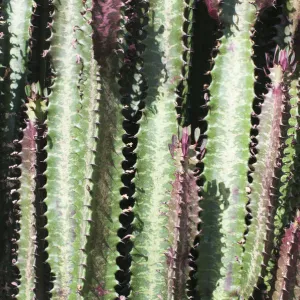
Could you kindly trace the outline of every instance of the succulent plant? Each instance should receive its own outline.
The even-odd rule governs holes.
[[[24,300],[64,299],[175,300],[218,300],[247,299],[298,300],[300,296],[300,167],[299,70],[297,63],[300,58],[299,4],[297,0],[260,0],[254,1],[182,0],[1,0],[0,64],[0,298]]]

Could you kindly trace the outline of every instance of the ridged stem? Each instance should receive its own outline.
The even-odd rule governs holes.
[[[279,253],[278,268],[276,276],[275,290],[272,296],[272,300],[285,300],[298,299],[300,295],[299,290],[299,272],[298,265],[299,267],[300,243],[300,238],[299,223],[300,225],[299,210],[295,219],[286,230],[284,235],[282,239],[282,242]]]
[[[37,282],[43,283],[42,279],[38,277],[37,270],[40,266],[36,264],[37,261],[38,233],[38,224],[36,219],[38,214],[37,210],[39,206],[36,202],[37,182],[37,177],[38,149],[37,145],[38,133],[38,125],[44,123],[46,106],[45,100],[42,99],[39,84],[33,84],[25,87],[28,94],[27,109],[26,126],[23,132],[23,137],[20,143],[22,149],[19,155],[22,159],[22,163],[19,167],[21,171],[21,176],[19,177],[20,187],[18,190],[19,196],[18,204],[21,213],[19,219],[20,228],[19,233],[20,237],[17,243],[18,247],[16,267],[17,265],[21,276],[20,285],[18,286],[19,292],[16,298],[25,300],[34,299],[41,294],[35,294]]]
[[[47,169],[45,173],[47,180],[45,187],[47,191],[47,197],[45,201],[47,208],[46,216],[47,220],[48,262],[55,279],[54,287],[51,291],[53,299],[79,299],[85,276],[86,256],[85,248],[90,229],[91,215],[91,191],[93,187],[92,176],[93,170],[95,142],[97,135],[96,123],[97,119],[97,87],[96,78],[97,64],[93,58],[90,19],[90,13],[86,9],[91,6],[91,1],[85,1],[85,6],[81,0],[69,0],[64,2],[54,1],[55,10],[53,14],[52,35],[50,39],[50,50],[51,64],[55,74],[54,81],[49,98],[47,121],[48,132],[46,149],[48,154],[46,161]]]
[[[257,137],[258,145],[257,161],[254,165],[254,171],[252,175],[253,181],[250,186],[251,191],[249,208],[252,217],[249,232],[246,236],[245,255],[245,264],[243,272],[246,282],[245,287],[242,291],[244,295],[249,295],[256,283],[258,278],[261,274],[262,265],[268,261],[269,257],[265,257],[266,261],[264,263],[264,255],[269,255],[273,245],[273,226],[276,209],[278,205],[278,197],[279,181],[277,177],[279,171],[282,166],[282,154],[284,142],[287,136],[287,132],[289,127],[288,120],[290,118],[289,109],[289,100],[286,91],[287,85],[284,81],[285,68],[283,63],[280,58],[283,54],[288,56],[287,51],[283,50],[279,52],[279,58],[275,57],[274,61],[274,65],[270,70],[270,74],[271,84],[267,93],[264,97],[264,101],[261,107],[260,121],[258,128],[259,133]],[[288,65],[288,58],[286,62]]]
[[[209,88],[211,96],[209,104],[209,112],[206,120],[208,124],[206,154],[203,160],[204,168],[202,175],[205,182],[202,194],[204,200],[199,203],[202,209],[201,218],[202,224],[198,251],[197,268],[198,292],[201,299],[235,299],[239,295],[243,280],[241,273],[243,261],[243,235],[246,228],[245,222],[247,197],[247,177],[249,152],[248,147],[249,143],[250,119],[254,94],[254,65],[251,58],[252,52],[251,29],[255,21],[255,7],[247,2],[228,1],[223,4],[221,18],[225,26],[223,36],[220,40],[219,53],[215,59],[215,64],[211,73],[212,82]]]
[[[183,63],[180,57],[184,50],[183,46],[180,41],[182,34],[181,30],[182,26],[184,9],[186,4],[182,1],[176,0],[171,1],[157,0],[150,0],[149,23],[146,29],[147,37],[144,42],[146,48],[142,57],[144,61],[143,71],[148,87],[143,116],[140,122],[140,129],[138,133],[138,145],[135,151],[138,157],[136,165],[137,172],[134,181],[136,187],[135,198],[133,229],[133,243],[131,272],[132,276],[131,283],[132,291],[128,299],[172,299],[172,282],[168,280],[168,274],[167,259],[165,253],[174,243],[173,230],[170,234],[168,227],[169,202],[171,197],[171,183],[175,178],[175,167],[168,149],[168,144],[172,135],[176,133],[177,129],[175,107],[175,89],[179,81]]]
[[[19,203],[21,212],[20,225],[21,230],[19,231],[20,237],[18,244],[18,260],[16,265],[19,269],[21,277],[21,283],[19,286],[19,292],[16,299],[34,299],[35,277],[35,262],[36,242],[37,235],[35,225],[35,220],[36,212],[34,204],[35,200],[35,194],[34,194],[36,183],[35,181],[36,177],[36,171],[35,167],[36,163],[36,143],[35,139],[37,134],[36,125],[32,120],[26,121],[26,127],[23,131],[23,138],[21,142],[22,150],[20,154],[22,161],[20,167],[22,175],[19,179],[21,183],[21,187],[19,190],[20,198]]]
[[[199,189],[196,182],[197,178],[194,173],[198,161],[196,157],[195,145],[189,146],[188,127],[183,128],[182,137],[180,143],[173,135],[170,147],[171,155],[174,155],[176,170],[175,175],[175,179],[172,183],[171,199],[167,204],[170,211],[168,214],[169,220],[169,224],[168,228],[174,235],[174,240],[172,245],[165,253],[167,258],[168,274],[168,285],[171,289],[174,300],[188,299],[187,292],[187,281],[189,277],[189,273],[192,269],[189,264],[190,260],[189,254],[194,243],[195,238],[199,234],[198,230],[199,216],[199,198],[198,193]]]

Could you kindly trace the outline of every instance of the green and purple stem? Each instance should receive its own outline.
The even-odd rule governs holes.
[[[197,161],[197,153],[195,150],[195,145],[190,146],[190,139],[187,126],[182,129],[182,137],[179,143],[177,136],[173,135],[172,142],[169,146],[171,154],[174,157],[177,168],[175,174],[175,179],[172,184],[173,188],[171,194],[171,199],[168,205],[170,211],[169,226],[170,231],[174,233],[174,243],[165,254],[167,258],[168,272],[168,282],[173,294],[173,299],[186,299],[187,287],[187,282],[191,269],[189,266],[189,255],[195,239],[198,234],[199,212],[200,211],[199,204],[198,187],[196,182],[197,178],[194,173]]]
[[[30,119],[26,123],[26,127],[23,131],[23,137],[20,142],[22,149],[20,156],[22,160],[22,164],[20,166],[22,176],[19,178],[21,185],[20,189],[18,191],[21,199],[18,202],[21,211],[20,224],[20,238],[18,241],[18,253],[17,251],[18,259],[16,265],[19,269],[21,277],[21,284],[18,286],[19,292],[16,299],[33,299],[34,295],[35,281],[36,277],[35,270],[36,241],[37,235],[35,224],[35,215],[36,217],[35,202],[36,170],[36,142],[35,140],[37,133],[35,121]]]
[[[144,42],[146,48],[142,56],[144,62],[142,71],[148,86],[147,95],[144,101],[145,105],[143,116],[139,122],[140,128],[137,135],[138,145],[135,151],[138,157],[136,165],[137,172],[134,181],[136,191],[134,195],[135,203],[133,210],[135,218],[132,224],[134,229],[132,234],[134,246],[131,252],[132,259],[131,268],[131,292],[129,299],[135,300],[158,299],[170,300],[173,296],[172,292],[173,288],[172,281],[168,281],[168,273],[167,259],[165,253],[175,245],[174,233],[169,231],[169,215],[170,211],[168,207],[171,197],[171,184],[175,179],[176,167],[168,150],[168,144],[171,136],[177,132],[175,105],[176,96],[175,91],[179,81],[182,68],[184,63],[180,57],[185,50],[184,46],[181,42],[182,36],[183,12],[187,6],[184,1],[176,0],[150,0],[149,5],[149,24],[145,29],[147,33],[147,37]]]
[[[27,85],[25,89],[28,99],[26,104],[27,108],[27,119],[25,122],[26,126],[23,132],[23,137],[20,143],[22,149],[19,154],[22,160],[20,167],[21,171],[20,181],[19,198],[18,203],[20,207],[20,238],[17,243],[19,251],[17,252],[18,258],[16,265],[21,273],[21,284],[18,286],[19,292],[16,299],[33,299],[35,296],[35,290],[37,282],[36,268],[37,232],[36,191],[37,169],[37,146],[36,139],[38,135],[37,127],[45,121],[46,105],[45,101],[41,96],[40,85],[33,83],[31,86]]]
[[[298,206],[297,202],[299,201],[295,195],[297,188],[297,153],[298,143],[297,139],[299,110],[298,97],[297,79],[299,71],[296,67],[295,58],[298,59],[297,43],[295,36],[299,17],[299,9],[296,2],[292,0],[287,2],[284,11],[289,24],[283,23],[280,27],[285,27],[283,37],[281,33],[281,38],[288,47],[284,50],[277,52],[277,57],[275,57],[284,70],[281,85],[286,99],[285,110],[283,117],[284,122],[281,126],[282,131],[281,138],[280,160],[277,167],[275,184],[272,189],[273,197],[275,199],[273,211],[274,214],[270,220],[269,232],[266,243],[267,250],[265,256],[263,267],[266,267],[264,281],[270,294],[274,289],[274,281],[273,274],[277,267],[278,253],[277,249],[279,248],[282,240],[284,226],[293,218],[293,209]]]
[[[289,113],[289,105],[284,78],[289,72],[293,72],[294,65],[290,58],[290,53],[286,50],[282,50],[275,53],[275,58],[273,62],[273,67],[269,68],[271,83],[268,89],[268,93],[264,97],[264,101],[261,107],[261,113],[259,117],[260,122],[257,128],[259,133],[257,137],[258,143],[257,147],[258,153],[256,156],[257,162],[253,165],[255,170],[252,175],[253,181],[249,186],[250,192],[250,202],[248,206],[252,218],[248,233],[245,237],[246,239],[244,259],[245,261],[243,272],[246,284],[243,292],[244,298],[251,291],[256,284],[259,276],[261,275],[262,267],[269,260],[264,256],[269,255],[273,245],[274,233],[273,225],[278,202],[279,182],[277,173],[282,167],[283,144],[287,136]]]
[[[198,153],[190,142],[189,127],[178,128],[175,109],[176,93],[183,86],[182,98],[187,99],[192,30],[190,1],[172,0],[127,1],[115,0],[67,0],[63,2],[54,0],[55,10],[51,26],[50,49],[42,54],[47,56],[55,73],[47,107],[36,84],[28,87],[27,116],[23,133],[21,157],[20,196],[19,204],[21,212],[17,263],[21,276],[17,298],[27,300],[34,298],[37,281],[35,267],[37,241],[35,196],[37,169],[37,125],[45,123],[48,128],[46,184],[48,263],[54,276],[52,298],[61,300],[126,298],[115,275],[129,270],[120,270],[117,264],[120,244],[133,242],[129,300],[188,300],[187,284],[191,269],[189,261],[195,238],[200,235],[196,272],[197,296],[204,300],[249,299],[264,269],[272,245],[281,245],[273,299],[290,299],[290,295],[299,295],[299,276],[296,271],[299,266],[299,216],[281,238],[280,234],[291,209],[285,206],[290,200],[289,173],[293,171],[295,151],[293,147],[298,115],[296,82],[288,76],[294,72],[294,55],[286,50],[277,51],[273,65],[269,69],[271,82],[261,107],[256,161],[252,184],[248,184],[249,135],[255,84],[251,34],[258,12],[274,4],[272,0],[250,2],[229,0],[221,4],[218,0],[205,0],[210,16],[225,25],[211,77],[206,152],[202,177],[204,184],[199,201],[196,168]],[[11,143],[17,131],[17,116],[23,102],[22,92],[26,70],[26,47],[31,1],[11,1],[12,11],[8,11],[12,46],[10,62],[5,68],[12,73],[3,81],[11,91],[3,90],[7,119],[1,133],[10,132],[2,143]],[[130,121],[124,116],[130,114],[142,113],[137,134],[138,144],[133,154],[137,157],[136,165],[126,171],[124,150],[133,146],[124,144],[125,127]],[[130,182],[135,185],[134,206],[121,211],[120,202],[127,197],[124,175],[135,172],[135,178]],[[129,212],[134,213],[133,232],[120,240],[117,234],[124,230],[119,217]],[[295,6],[292,28],[298,27],[298,4],[292,0],[290,4]],[[143,46],[139,38],[147,19],[147,33]],[[252,217],[250,226],[245,225],[245,216],[249,213]],[[198,231],[200,209],[201,213],[201,232]],[[0,164],[2,169],[9,165],[3,160]],[[291,38],[295,37],[295,29],[291,29]],[[278,169],[284,175],[277,179]],[[140,110],[142,100],[146,107]],[[172,141],[168,149],[167,145],[172,135]]]
[[[278,262],[278,269],[276,275],[275,290],[272,296],[271,296],[273,300],[284,300],[299,299],[300,293],[300,278],[299,274],[300,256],[300,216],[298,211],[296,216],[294,222],[291,222],[290,227],[286,230],[281,242]]]

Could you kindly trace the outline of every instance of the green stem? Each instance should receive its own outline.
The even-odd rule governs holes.
[[[47,191],[47,197],[45,201],[47,208],[46,214],[48,235],[47,240],[49,244],[47,250],[49,257],[47,261],[55,278],[54,287],[51,292],[53,299],[79,299],[85,275],[86,255],[85,249],[91,221],[91,192],[93,188],[92,175],[97,132],[96,126],[97,116],[97,84],[96,79],[97,65],[93,57],[91,35],[92,31],[89,23],[90,13],[85,10],[91,6],[91,1],[86,1],[86,8],[81,0],[70,0],[62,2],[58,0],[54,2],[55,9],[53,16],[53,29],[50,41],[50,54],[52,66],[55,72],[55,77],[49,98],[47,126],[48,126],[47,159],[47,169],[45,173],[47,180],[45,187]],[[80,13],[85,11],[84,16]]]
[[[248,183],[247,179],[249,151],[249,134],[251,126],[250,118],[252,110],[252,105],[254,97],[254,65],[251,58],[252,54],[251,29],[255,21],[255,7],[247,1],[240,2],[228,1],[223,4],[222,16],[225,27],[223,36],[220,40],[219,54],[216,58],[212,73],[212,82],[210,88],[211,99],[209,103],[209,113],[206,120],[209,124],[207,134],[208,138],[206,155],[203,160],[204,166],[203,176],[205,180],[203,195],[203,200],[199,203],[203,210],[201,217],[202,223],[201,238],[198,249],[197,270],[198,292],[201,299],[234,299],[238,297],[243,280],[241,274],[243,255],[243,235],[246,228],[245,222],[247,198],[246,188]]]
[[[168,271],[166,255],[167,250],[174,245],[173,229],[171,233],[168,228],[168,205],[171,197],[170,192],[171,187],[170,183],[175,179],[175,167],[171,156],[168,150],[168,144],[172,135],[177,131],[175,108],[176,96],[174,92],[180,78],[182,63],[180,57],[184,50],[180,41],[182,36],[181,30],[183,19],[182,15],[186,4],[182,1],[176,0],[150,0],[149,23],[147,29],[147,38],[144,42],[146,49],[143,55],[144,63],[143,72],[147,81],[148,89],[145,101],[146,107],[140,123],[140,129],[138,135],[138,145],[136,151],[138,158],[136,165],[137,173],[134,182],[136,187],[134,212],[135,218],[133,224],[134,247],[132,251],[132,264],[131,268],[132,276],[131,283],[132,291],[129,298],[135,300],[156,299],[172,299],[172,281],[168,280]]]

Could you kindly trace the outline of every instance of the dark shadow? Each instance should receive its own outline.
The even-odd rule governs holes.
[[[91,190],[92,200],[91,204],[92,218],[90,233],[87,239],[87,243],[85,251],[87,254],[87,262],[85,284],[82,291],[82,295],[88,299],[102,299],[97,291],[97,287],[105,288],[106,269],[108,266],[107,256],[110,251],[116,251],[117,245],[112,245],[116,249],[111,249],[107,239],[115,232],[110,232],[109,228],[112,222],[111,216],[112,205],[116,206],[110,202],[112,200],[111,193],[114,181],[113,174],[113,170],[120,167],[113,164],[112,156],[115,152],[114,146],[115,142],[114,137],[118,134],[117,129],[117,116],[120,112],[120,107],[118,102],[120,98],[118,91],[119,87],[115,79],[114,75],[105,72],[100,72],[100,77],[101,88],[99,104],[100,124],[96,124],[99,129],[97,139],[97,145],[94,151],[95,155],[95,165],[91,180],[93,183],[93,189]],[[112,59],[111,62],[115,66],[117,62]],[[118,202],[118,199],[113,200]]]
[[[29,83],[35,82],[39,82],[42,90],[46,87],[49,88],[50,84],[49,79],[50,74],[49,73],[50,59],[48,55],[43,51],[50,48],[50,43],[49,39],[51,35],[51,27],[52,19],[50,16],[54,8],[49,1],[37,0],[36,3],[37,3],[36,8],[31,9],[33,12],[31,18],[31,37],[29,41],[29,48],[30,48],[28,65],[29,73],[27,79]]]
[[[44,120],[38,120],[36,123],[37,129],[36,144],[37,148],[36,159],[36,170],[37,174],[36,179],[35,199],[36,221],[35,225],[37,236],[37,240],[35,258],[35,268],[37,281],[35,287],[35,294],[38,299],[50,299],[50,291],[53,287],[53,282],[54,278],[51,272],[50,265],[47,263],[48,255],[45,249],[49,246],[46,238],[49,232],[44,228],[47,224],[47,219],[45,215],[47,207],[44,201],[47,195],[46,191],[44,187],[47,180],[44,174],[46,170],[47,166],[45,162],[47,155],[45,148],[49,141],[47,138],[47,126],[44,122],[48,116],[44,115]],[[37,0],[35,7],[32,8],[30,36],[29,43],[28,71],[27,80],[28,84],[39,83],[41,87],[41,91],[47,90],[49,95],[54,75],[51,70],[50,57],[46,54],[51,42],[46,40],[51,36],[51,29],[52,17],[50,16],[54,9],[50,1]],[[47,101],[46,97],[43,98]],[[50,146],[51,149],[51,141]]]
[[[129,2],[126,6],[124,13],[127,17],[125,43],[121,45],[122,51],[105,53],[105,59],[98,59],[100,66],[101,93],[100,98],[100,120],[95,166],[93,177],[94,187],[91,192],[93,198],[91,207],[93,211],[90,236],[88,238],[87,252],[88,256],[86,283],[82,292],[84,296],[88,295],[88,299],[101,299],[100,293],[96,291],[96,287],[101,287],[105,293],[105,285],[107,258],[109,251],[117,251],[121,254],[117,259],[116,263],[119,268],[115,275],[118,283],[115,287],[116,292],[121,295],[129,295],[130,270],[131,261],[130,252],[132,248],[132,242],[124,237],[132,233],[133,214],[131,210],[134,205],[133,195],[135,191],[135,186],[132,182],[135,172],[136,154],[133,152],[137,145],[136,135],[139,128],[138,122],[142,115],[142,110],[146,105],[142,102],[147,96],[146,92],[149,85],[145,78],[143,53],[145,49],[143,42],[147,34],[144,29],[148,22],[146,15],[148,8],[148,4],[139,0]],[[115,151],[115,143],[114,136],[119,133],[116,127],[121,120],[125,133],[123,137],[124,146],[123,151],[124,159],[122,163],[123,173],[121,178],[123,184],[120,188],[120,197],[118,203],[120,207],[119,218],[121,225],[118,233],[109,232],[109,223],[111,222],[112,206],[110,194],[114,180],[112,170],[121,166],[114,166],[112,155]],[[106,238],[116,233],[120,242],[113,245],[109,245]],[[122,105],[123,121],[117,116]],[[128,195],[122,199],[121,195]],[[120,35],[125,36],[121,31]],[[132,171],[130,173],[124,171]]]
[[[195,2],[193,26],[192,47],[193,52],[192,52],[190,72],[190,78],[187,80],[190,87],[190,92],[187,98],[187,102],[186,106],[187,114],[187,125],[191,124],[192,128],[196,128],[200,125],[201,132],[205,132],[207,127],[206,122],[200,122],[206,116],[207,112],[205,106],[207,103],[204,96],[206,90],[204,86],[211,84],[211,78],[210,74],[206,75],[204,74],[212,68],[210,61],[212,57],[212,51],[216,43],[218,26],[217,21],[213,20],[208,14],[206,6],[204,2],[198,1],[200,2]]]
[[[12,47],[17,50],[24,61],[26,61],[26,54],[21,52],[20,45],[12,45],[10,40],[11,36],[8,30],[10,24],[5,21],[8,19],[8,11],[12,11],[9,2],[0,1],[1,9],[0,13],[3,20],[1,27],[4,36],[0,39],[1,46],[0,61],[3,66],[0,69],[0,172],[0,263],[0,293],[1,299],[11,299],[11,295],[17,294],[18,290],[9,283],[19,280],[19,273],[17,268],[12,265],[16,260],[17,242],[19,226],[16,221],[18,220],[19,208],[16,202],[20,194],[11,191],[19,188],[20,183],[18,179],[20,175],[20,171],[17,166],[21,163],[19,155],[10,155],[16,151],[20,151],[20,147],[16,141],[20,138],[20,132],[19,128],[23,125],[20,121],[21,109],[25,96],[24,90],[25,84],[26,74],[19,74],[14,70],[11,69],[9,63],[12,57],[10,54]],[[10,77],[13,72],[15,77],[16,75],[20,78],[13,81]]]
[[[231,0],[227,1],[224,1],[221,5],[221,13],[220,20],[223,27],[223,35],[228,36],[232,35],[232,31],[231,26],[234,26],[238,31],[238,26],[239,20],[236,13],[235,8],[236,4],[242,3],[241,0]]]
[[[222,183],[217,183],[215,180],[211,182],[207,182],[206,192],[201,193],[202,199],[200,203],[203,211],[200,215],[201,220],[200,229],[201,233],[200,235],[199,244],[196,249],[197,251],[197,273],[194,275],[198,285],[191,295],[195,300],[203,299],[204,300],[213,299],[213,293],[216,289],[218,280],[221,278],[220,270],[223,265],[221,261],[222,257],[221,249],[224,246],[221,241],[223,237],[221,230],[222,215],[229,205],[228,200],[230,193],[229,189]],[[224,209],[219,208],[224,204]]]
[[[183,126],[191,125],[193,132],[196,128],[200,128],[201,134],[197,149],[199,150],[200,146],[206,138],[207,122],[204,120],[208,112],[208,108],[207,104],[209,99],[209,93],[207,88],[211,82],[211,74],[206,72],[212,69],[212,57],[216,56],[217,54],[216,44],[217,38],[220,38],[220,33],[218,33],[219,25],[217,20],[212,19],[209,15],[204,1],[194,1],[193,8],[193,24],[191,42],[191,46],[192,50],[191,55],[191,61],[188,80],[189,90],[185,105],[181,108],[185,110],[186,118],[186,122]],[[198,286],[197,275],[197,266],[199,235],[194,242],[194,248],[191,249],[190,254],[190,265],[192,269],[189,275],[189,279],[187,283],[188,296],[192,299],[197,299],[198,295],[197,286]],[[198,175],[203,171],[203,164],[199,163],[197,166],[199,172]],[[202,188],[204,183],[202,179],[201,181],[197,181],[198,186]],[[200,200],[200,206],[202,209],[202,204]],[[201,160],[203,156],[197,158]],[[196,142],[193,137],[193,143]]]
[[[1,139],[1,146],[7,147],[1,149],[0,162],[1,167],[0,208],[1,213],[4,212],[4,218],[0,217],[0,237],[5,239],[0,244],[6,247],[1,247],[0,252],[4,250],[0,255],[0,285],[15,282],[19,283],[20,277],[18,269],[12,266],[12,262],[17,261],[17,246],[16,242],[19,237],[17,232],[20,228],[17,222],[19,218],[20,209],[16,201],[19,199],[19,194],[11,191],[18,188],[20,183],[16,178],[20,176],[18,167],[11,167],[22,163],[18,154],[11,156],[12,151],[20,152],[21,148],[20,143],[12,141],[22,139],[22,133],[19,128],[25,128],[24,121],[27,117],[24,104],[26,102],[25,85],[40,80],[42,87],[47,87],[46,78],[49,73],[46,69],[47,62],[41,55],[43,47],[50,44],[44,41],[49,37],[49,31],[46,30],[49,12],[48,8],[49,4],[44,1],[38,0],[36,8],[32,8],[31,25],[29,32],[26,53],[20,49],[20,54],[24,63],[26,70],[23,74],[18,74],[21,79],[15,80],[10,80],[10,74],[15,72],[7,67],[0,70],[0,75],[3,79],[0,83],[1,97],[0,118],[1,136],[5,127],[8,126],[9,129]],[[48,234],[44,229],[46,222],[44,215],[45,211],[45,207],[43,203],[46,193],[43,187],[45,183],[45,177],[42,175],[45,170],[45,165],[44,160],[47,154],[43,151],[46,141],[45,136],[46,126],[42,123],[38,124],[37,148],[37,160],[36,165],[37,171],[35,196],[36,195],[35,207],[37,212],[35,225],[37,232],[37,247],[35,269],[38,280],[35,291],[37,298],[42,299],[49,299],[49,292],[52,287],[50,283],[50,269],[49,265],[45,263],[48,255],[44,252],[46,245],[45,238]],[[2,54],[0,58],[2,64],[9,63],[12,57],[9,54],[11,48],[18,49],[21,45],[12,45],[10,42],[10,36],[7,30],[9,23],[2,27],[4,33],[4,37],[1,41]],[[1,295],[1,298],[10,295],[11,297],[18,292],[17,288],[10,286],[9,291],[5,296]],[[8,18],[4,11],[10,11],[11,7],[8,0],[6,6],[2,7],[4,20]],[[10,176],[13,180],[8,179]],[[5,221],[5,225],[1,224]]]
[[[120,11],[120,7],[122,2],[121,0],[99,0],[97,1],[93,1],[93,9],[92,13],[93,17],[93,46],[95,59],[99,62],[99,65],[103,65],[117,47],[117,39],[121,15]]]
[[[158,95],[158,88],[162,79],[166,82],[168,80],[172,80],[168,76],[166,68],[162,61],[165,56],[163,52],[159,48],[159,44],[156,39],[160,37],[164,32],[164,27],[162,24],[159,29],[155,31],[154,27],[155,11],[151,10],[151,15],[148,26],[146,28],[147,34],[147,38],[145,42],[146,51],[143,56],[144,66],[142,71],[144,75],[147,84],[147,88],[146,93],[147,97],[145,99],[146,111],[148,110],[152,114],[156,114],[157,110],[155,103],[156,99]]]

